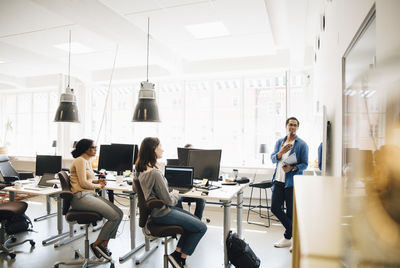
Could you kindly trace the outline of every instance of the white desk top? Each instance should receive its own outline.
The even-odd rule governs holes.
[[[107,185],[103,189],[110,190],[125,192],[135,192],[133,191],[133,187],[132,185],[128,185],[126,182],[118,184],[114,181],[107,181]]]
[[[124,192],[129,191],[133,191],[132,186],[133,185],[129,185],[125,182],[120,184],[118,184],[114,181],[107,181],[107,184],[104,189],[108,190],[112,190]],[[50,183],[55,184],[60,184],[60,183],[59,179],[55,179],[53,180],[49,180],[46,182]]]
[[[1,190],[6,191],[20,193],[28,194],[33,195],[50,195],[55,194],[61,192],[61,189],[59,188],[50,188],[52,187],[46,188],[41,188],[37,190],[31,189],[27,189],[25,188],[36,187],[33,185],[28,185],[23,185],[23,187],[19,189],[16,189],[15,186],[10,186],[6,187],[3,189]]]
[[[294,187],[299,234],[301,249],[301,255],[305,256],[316,255],[323,257],[340,257],[341,253],[341,238],[342,234],[341,230],[342,196],[342,181],[340,177],[317,176],[300,176],[296,175],[294,178]]]
[[[213,185],[222,186],[221,188],[216,189],[212,190],[208,190],[208,194],[209,195],[201,195],[202,191],[207,191],[207,190],[203,190],[199,189],[197,190],[194,188],[190,191],[184,194],[180,194],[180,196],[184,197],[201,198],[205,199],[209,201],[228,201],[232,200],[239,191],[246,187],[249,183],[244,184],[230,185],[221,185],[221,182],[213,182]]]
[[[222,186],[221,188],[216,189],[212,190],[208,190],[209,194],[206,196],[201,195],[202,191],[207,191],[205,190],[197,190],[194,188],[190,191],[184,194],[179,194],[184,197],[201,198],[205,199],[209,201],[228,201],[232,200],[239,191],[247,186],[249,183],[244,184],[232,185],[221,185],[221,182],[213,182],[213,185]],[[133,187],[125,182],[121,184],[118,184],[114,181],[107,181],[107,185],[103,189],[124,192],[133,192]],[[49,180],[50,183],[58,184],[60,180]]]

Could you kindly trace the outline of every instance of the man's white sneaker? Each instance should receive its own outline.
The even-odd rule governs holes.
[[[291,241],[290,239],[282,238],[282,239],[275,243],[274,246],[278,248],[282,248],[291,246]]]

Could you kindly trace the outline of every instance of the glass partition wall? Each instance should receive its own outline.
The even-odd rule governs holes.
[[[400,265],[400,188],[400,60],[381,61],[377,65],[376,56],[376,25],[375,8],[374,6],[343,57],[343,170],[345,189],[345,205],[343,221],[344,238],[343,251],[344,259],[347,267],[396,267]]]

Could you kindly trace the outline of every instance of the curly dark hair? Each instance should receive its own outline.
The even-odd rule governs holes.
[[[76,143],[75,148],[71,153],[74,158],[76,158],[80,156],[88,150],[93,145],[94,141],[90,139],[82,139]]]

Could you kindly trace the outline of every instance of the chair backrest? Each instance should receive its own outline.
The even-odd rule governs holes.
[[[19,175],[18,173],[14,168],[11,163],[8,156],[3,154],[4,155],[0,155],[0,171],[3,177],[18,177],[19,179]]]
[[[60,171],[58,174],[58,178],[59,178],[61,184],[62,192],[60,195],[63,200],[63,210],[62,214],[65,215],[68,211],[70,207],[71,202],[73,195],[71,190],[70,179],[69,175],[64,171]]]
[[[139,217],[139,225],[141,228],[145,227],[146,224],[151,211],[146,204],[146,200],[145,200],[143,191],[141,187],[139,179],[135,176],[134,180],[133,180],[135,188],[135,192],[136,192],[138,197]]]

